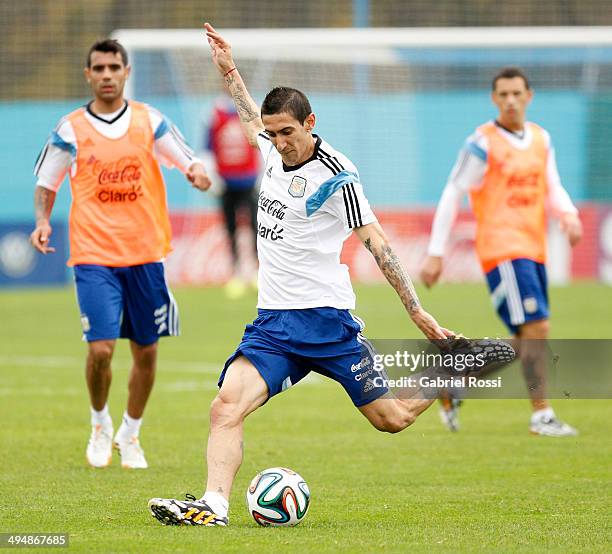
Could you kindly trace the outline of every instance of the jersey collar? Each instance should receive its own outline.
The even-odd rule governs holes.
[[[116,116],[109,120],[101,117],[92,111],[91,106],[93,104],[93,100],[86,105],[86,110],[88,114],[98,120],[107,124],[113,124],[123,116],[127,110],[128,106],[128,102],[126,100],[122,109],[118,112]]]
[[[522,131],[518,132],[519,131],[514,131],[508,128],[503,125],[497,120],[495,120],[494,123],[497,127],[505,131],[509,134],[512,135],[520,140],[522,140],[526,137],[527,127],[527,122],[525,122],[524,126]]]
[[[308,159],[297,165],[293,166],[287,166],[283,161],[282,165],[285,172],[292,172],[297,170],[304,166],[312,161],[316,160],[322,140],[318,135],[314,134],[313,135],[316,139],[313,154]]]

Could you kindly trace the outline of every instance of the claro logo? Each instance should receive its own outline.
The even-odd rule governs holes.
[[[96,195],[99,200],[103,203],[114,203],[133,202],[143,195],[141,185],[124,188],[103,188],[99,190]]]
[[[123,156],[117,160],[111,161],[102,161],[94,158],[87,163],[91,166],[91,170],[99,185],[96,196],[101,203],[120,203],[133,202],[137,201],[139,197],[143,196],[142,187],[140,183],[142,173],[140,161],[136,156]]]

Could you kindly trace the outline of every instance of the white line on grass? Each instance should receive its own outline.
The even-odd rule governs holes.
[[[84,364],[83,358],[64,356],[34,356],[0,355],[0,371],[13,367],[49,370],[59,368],[82,368]],[[223,364],[221,363],[168,360],[161,360],[160,365],[162,370],[161,379],[166,379],[173,374],[219,375]],[[80,388],[65,387],[33,386],[24,384],[16,388],[4,387],[0,388],[0,396],[23,396],[27,397],[36,396],[79,396],[85,392]],[[217,379],[203,380],[178,380],[166,383],[161,382],[156,385],[156,389],[167,393],[204,391],[217,389]],[[312,372],[299,384],[312,385],[320,385],[326,380],[318,374]],[[129,360],[116,359],[116,364],[130,364]]]
[[[14,366],[38,369],[69,368],[80,368],[84,367],[85,362],[84,358],[65,356],[32,356],[10,355],[0,355],[0,369],[4,366]],[[223,362],[204,362],[169,360],[160,357],[158,365],[160,369],[173,372],[211,374],[220,374],[221,370],[223,366]],[[113,362],[114,366],[121,365],[127,365],[131,364],[131,360],[120,357],[116,357]]]

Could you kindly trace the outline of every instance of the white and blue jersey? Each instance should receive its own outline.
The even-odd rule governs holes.
[[[262,132],[257,139],[265,163],[258,203],[258,232],[257,245],[259,260],[259,292],[258,309],[300,309],[318,307],[332,307],[340,309],[354,309],[355,301],[347,266],[340,263],[341,250],[352,229],[375,222],[376,218],[364,194],[357,169],[346,157],[317,136],[312,158],[296,166],[286,166],[266,135]]]
[[[313,154],[307,161],[295,166],[287,167],[267,136],[261,132],[258,141],[265,165],[258,204],[258,225],[259,287],[258,316],[252,324],[247,326],[240,345],[227,361],[219,380],[221,387],[228,368],[237,357],[244,356],[253,364],[267,384],[269,396],[273,396],[301,380],[312,370],[342,384],[355,406],[362,406],[388,393],[388,388],[374,385],[379,374],[374,367],[373,348],[361,333],[364,324],[348,312],[356,305],[347,267],[339,262],[342,245],[353,229],[375,222],[376,218],[364,194],[356,168],[346,157],[317,136]]]

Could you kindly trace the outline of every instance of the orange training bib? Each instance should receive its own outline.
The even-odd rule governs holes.
[[[161,260],[171,249],[170,242],[171,234],[167,205],[165,186],[159,166],[153,155],[154,137],[145,105],[130,101],[131,117],[128,133],[117,139],[109,139],[100,134],[86,118],[84,107],[68,115],[76,136],[77,147],[76,174],[71,177],[72,202],[70,214],[70,247],[71,255],[68,265],[83,264],[96,264],[116,267],[136,265]]]
[[[506,259],[528,258],[541,263],[545,263],[546,251],[546,230],[545,201],[547,190],[546,174],[548,150],[544,134],[538,126],[529,123],[533,136],[531,144],[527,149],[521,150],[513,146],[499,131],[493,123],[488,123],[479,128],[479,132],[487,136],[489,140],[487,167],[481,188],[470,192],[471,203],[477,222],[476,249],[485,273]]]

